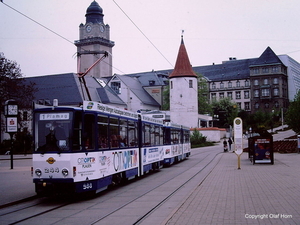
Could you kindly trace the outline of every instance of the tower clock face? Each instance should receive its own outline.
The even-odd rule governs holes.
[[[89,24],[86,28],[86,30],[88,33],[91,32],[92,28]]]

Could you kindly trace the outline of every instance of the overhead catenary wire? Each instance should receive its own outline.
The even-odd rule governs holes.
[[[137,25],[128,15],[119,5],[115,0],[112,1],[116,4],[116,5],[124,14],[132,23],[140,32],[150,43],[159,53],[171,66],[173,68],[174,66],[173,65],[164,55],[154,44],[147,36]]]
[[[65,37],[63,36],[51,29],[37,21],[38,20],[33,19],[25,14],[14,8],[7,4],[2,1],[4,0],[0,0],[0,2],[9,8],[23,16],[35,23],[47,30],[54,34],[63,39],[69,43],[72,43],[70,44],[74,45],[74,43]],[[111,66],[115,69],[124,74],[124,72],[117,68],[105,61],[102,62],[105,63]],[[111,53],[110,54],[111,56]]]

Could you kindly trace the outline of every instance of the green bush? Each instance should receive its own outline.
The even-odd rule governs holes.
[[[197,147],[206,146],[206,141],[207,137],[202,135],[197,129],[194,129],[194,130],[190,138],[191,142],[191,147],[193,148]]]

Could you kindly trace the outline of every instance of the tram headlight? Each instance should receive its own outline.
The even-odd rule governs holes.
[[[40,169],[36,169],[35,172],[35,174],[39,177],[42,175],[42,171]]]
[[[63,170],[62,168],[62,173],[64,177],[68,176],[69,172],[65,167]]]

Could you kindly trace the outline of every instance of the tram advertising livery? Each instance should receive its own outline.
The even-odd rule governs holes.
[[[145,174],[153,170],[159,169],[164,165],[169,165],[184,159],[190,155],[189,129],[179,125],[168,123],[164,124],[161,120],[95,102],[85,101],[82,107],[58,106],[37,106],[34,112],[34,139],[33,166],[32,171],[36,192],[41,195],[55,193],[72,192],[76,193],[85,192],[98,192],[105,189],[110,185],[119,183]]]

